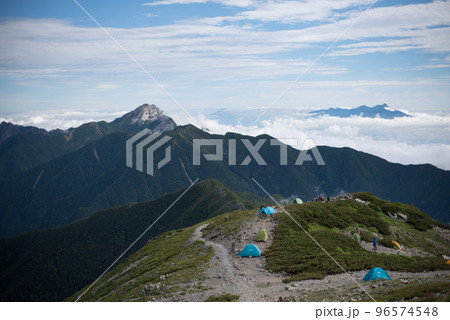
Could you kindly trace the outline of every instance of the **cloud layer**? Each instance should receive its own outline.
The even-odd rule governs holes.
[[[375,155],[379,156],[390,161],[405,164],[418,164],[429,163],[446,170],[450,170],[450,115],[432,115],[420,113],[413,113],[413,118],[396,118],[391,120],[376,118],[363,118],[359,117],[341,118],[327,116],[305,119],[298,115],[276,117],[262,121],[260,127],[252,127],[237,125],[228,125],[222,124],[217,120],[213,120],[201,114],[197,116],[202,127],[208,128],[211,133],[223,134],[227,132],[237,132],[250,135],[268,134],[279,139],[296,139],[298,144],[294,148],[300,149],[306,140],[313,139],[316,145],[324,145],[338,147],[349,147]],[[173,117],[178,124],[186,123],[186,117],[176,113]]]
[[[450,115],[437,114],[413,113],[411,118],[396,118],[392,120],[355,117],[349,118],[339,118],[327,116],[306,119],[306,110],[291,111],[290,116],[273,116],[267,117],[257,126],[252,127],[236,124],[224,124],[220,121],[200,113],[194,117],[203,129],[208,129],[210,133],[224,134],[228,132],[235,132],[255,136],[262,134],[268,134],[290,144],[295,140],[294,148],[300,149],[306,141],[312,138],[316,145],[324,145],[338,147],[349,147],[375,155],[379,156],[389,161],[405,164],[418,164],[429,163],[446,170],[450,170]],[[14,114],[4,117],[0,117],[0,121],[6,121],[21,125],[31,125],[49,130],[57,128],[65,129],[78,126],[86,122],[103,120],[110,121],[123,115],[125,111],[111,112],[59,110],[45,112],[34,112]],[[178,125],[192,123],[184,113],[168,113]],[[258,116],[264,109],[253,109],[251,115]],[[235,110],[236,118],[243,112]]]

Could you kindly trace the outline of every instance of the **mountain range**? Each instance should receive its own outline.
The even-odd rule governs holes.
[[[307,161],[300,165],[294,165],[300,152],[287,146],[287,165],[280,165],[280,147],[270,145],[271,136],[264,135],[253,137],[232,133],[221,135],[210,134],[190,125],[182,126],[163,132],[163,136],[170,136],[171,161],[151,176],[125,166],[125,144],[132,134],[143,127],[137,122],[131,123],[130,119],[135,119],[129,114],[109,124],[103,123],[106,128],[117,127],[122,123],[122,128],[107,134],[91,129],[96,123],[82,126],[71,131],[73,136],[78,132],[83,137],[75,150],[67,151],[61,155],[52,154],[49,150],[58,149],[59,142],[52,143],[49,137],[61,137],[65,139],[66,135],[26,133],[8,138],[0,147],[0,161],[3,165],[0,183],[0,236],[10,236],[33,230],[39,230],[67,225],[103,209],[128,203],[154,200],[168,192],[173,192],[187,186],[196,179],[216,179],[232,190],[265,195],[255,182],[256,181],[272,194],[280,194],[285,197],[296,195],[307,201],[320,195],[330,196],[345,192],[369,191],[385,199],[413,204],[440,221],[447,222],[450,208],[450,172],[439,169],[431,165],[404,165],[392,163],[375,156],[348,148],[337,148],[322,146],[317,148],[326,164],[322,167],[313,161]],[[218,139],[223,142],[224,154],[222,161],[208,161],[203,157],[200,165],[193,165],[193,139]],[[47,141],[40,145],[38,155],[45,154],[54,158],[16,174],[8,173],[31,165],[29,161],[34,152],[25,152],[27,146],[43,140]],[[242,142],[246,139],[252,145],[265,140],[258,152],[268,165],[258,165]],[[11,146],[23,152],[15,154],[16,163],[9,168],[5,149]],[[229,165],[229,141],[236,141],[236,153],[237,165]],[[165,118],[164,130],[172,128],[175,123]],[[158,150],[154,157],[164,158],[164,150]],[[240,165],[247,156],[251,160],[248,165]],[[159,128],[152,121],[151,128]]]
[[[397,110],[390,110],[387,104],[382,105],[377,105],[373,107],[369,107],[364,105],[356,108],[347,109],[341,108],[332,108],[326,109],[316,110],[309,112],[310,117],[316,117],[326,115],[333,116],[331,117],[347,118],[357,116],[368,118],[374,118],[378,117],[384,119],[393,119],[397,117],[412,117],[407,114]]]
[[[170,193],[150,202],[132,203],[100,211],[87,218],[64,227],[46,230],[30,232],[21,235],[0,240],[0,301],[60,301],[94,280],[126,249],[145,231],[147,227],[161,215],[186,189]],[[265,199],[246,193],[237,193],[230,190],[217,181],[211,180],[203,180],[192,186],[180,200],[175,203],[130,250],[125,256],[126,257],[140,249],[150,239],[164,232],[190,226],[225,212],[250,209],[257,205]]]
[[[135,134],[146,128],[156,132],[163,132],[169,130],[173,130],[176,126],[175,122],[154,105],[144,104],[131,112],[109,123],[104,121],[86,123],[76,128],[71,128],[67,130],[62,130],[58,129],[49,131],[28,126],[24,127],[5,122],[0,123],[0,179],[22,172],[68,153],[75,151],[92,142],[96,141],[101,138],[115,132],[123,132],[131,134]]]
[[[276,119],[288,117],[291,119],[301,120],[326,115],[333,117],[345,118],[356,117],[371,118],[392,119],[399,117],[411,117],[411,115],[391,108],[386,104],[369,107],[365,105],[353,108],[332,108],[315,110],[308,112],[301,109],[290,109],[281,107],[273,108],[257,108],[237,110],[222,108],[208,114],[207,115],[208,119],[215,120],[222,124],[235,126],[239,125],[244,126],[249,126],[253,124],[255,120],[263,113],[265,119]]]

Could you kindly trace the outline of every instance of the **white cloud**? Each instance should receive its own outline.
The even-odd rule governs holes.
[[[353,117],[354,118],[339,118],[326,116],[306,119],[293,116],[282,116],[263,121],[260,127],[250,127],[239,125],[225,125],[200,114],[197,118],[202,127],[209,129],[211,133],[225,134],[227,132],[236,132],[254,136],[262,134],[268,134],[279,139],[287,138],[298,139],[298,150],[306,139],[313,139],[317,145],[324,145],[336,147],[348,147],[379,156],[390,161],[405,164],[418,164],[429,163],[446,170],[450,170],[450,115],[432,115],[420,113],[413,113],[414,117],[410,118],[395,118],[394,120]],[[170,114],[178,124],[186,124],[187,119],[180,114]]]
[[[36,111],[38,110],[21,113],[12,114],[6,117],[0,117],[0,122],[4,121],[13,123],[18,125],[29,126],[34,126],[48,130],[59,128],[64,130],[73,127],[77,127],[85,123],[104,120],[107,121],[111,121],[121,116],[127,112],[123,111],[111,112],[107,111],[103,112],[88,110],[71,110],[59,109],[61,110]]]
[[[269,63],[275,66],[268,74],[275,76],[286,74],[275,70],[282,64],[289,64],[289,59],[270,58],[266,55],[290,53],[322,43],[334,41],[361,12],[362,8],[348,17],[316,26],[298,29],[294,26],[286,30],[270,31],[247,25],[210,25],[197,21],[187,21],[172,25],[130,29],[108,28],[109,32],[137,59],[154,72],[172,72],[199,74],[206,72],[211,75],[230,68],[230,64],[235,66],[231,73],[247,74],[246,70],[239,72],[241,67],[260,69]],[[77,27],[61,20],[49,19],[6,20],[0,23],[0,66],[2,73],[17,70],[51,72],[129,72],[130,61],[99,28]],[[430,52],[450,52],[450,33],[447,27],[436,27],[450,25],[450,1],[436,1],[431,3],[375,8],[369,11],[344,37],[349,43],[338,44],[329,54],[336,56],[359,55],[376,52],[396,52],[412,50],[424,50]],[[265,15],[275,20],[290,21],[289,14],[295,19],[315,20],[326,20],[331,11],[351,7],[358,7],[371,1],[307,1],[300,4],[294,1],[275,1],[263,2],[255,10],[238,13],[230,18],[239,20],[244,16],[264,20]],[[298,74],[298,69],[290,68],[292,74]],[[307,64],[305,60],[296,62]],[[220,66],[227,67],[220,70]]]
[[[389,161],[405,164],[418,164],[429,163],[446,170],[450,170],[450,114],[433,114],[404,112],[412,114],[412,118],[396,118],[392,120],[354,117],[350,118],[340,118],[325,116],[314,118],[304,118],[308,110],[300,109],[287,115],[272,116],[261,122],[261,126],[252,126],[223,124],[200,113],[194,116],[202,128],[208,128],[210,133],[224,134],[228,132],[237,132],[243,134],[255,136],[262,134],[268,134],[279,139],[297,139],[299,149],[307,139],[313,139],[316,144],[337,147],[348,147],[379,156]],[[12,122],[21,125],[30,125],[40,127],[49,130],[57,128],[66,129],[70,127],[76,127],[86,122],[103,120],[110,121],[123,115],[128,111],[111,112],[107,111],[73,110],[63,110],[37,111],[0,117],[0,121]],[[183,113],[167,113],[180,125],[187,124],[191,120]],[[261,108],[249,108],[255,117],[265,109]],[[239,117],[239,110],[235,117]]]
[[[120,86],[115,84],[105,83],[101,84],[100,84],[96,87],[99,89],[116,89],[120,88]]]
[[[159,1],[155,1],[151,2],[143,3],[144,6],[155,6],[168,5],[183,4],[181,5],[193,4],[213,2],[221,4],[227,6],[242,7],[246,7],[251,6],[257,3],[257,1],[249,0],[161,0]]]
[[[148,6],[155,6],[168,5],[181,4],[185,4],[206,3],[211,1],[209,0],[163,0],[159,1],[156,1],[144,3],[141,5]]]
[[[265,1],[252,10],[242,12],[233,17],[229,17],[228,20],[256,20],[264,22],[274,22],[272,21],[287,23],[314,21],[319,21],[334,20],[335,17],[343,15],[336,12],[339,10],[354,8],[357,6],[366,5],[366,7],[374,1],[372,0],[326,0],[324,1],[308,0],[303,1]]]
[[[137,28],[107,28],[108,32],[160,82],[184,107],[220,108],[218,107],[268,105],[331,43],[336,39],[369,4],[370,0],[312,1],[260,1],[216,0],[210,2],[230,7],[230,16],[180,21],[171,24]],[[440,74],[449,63],[450,33],[446,26],[450,25],[450,1],[434,1],[429,3],[391,6],[390,2],[380,2],[363,17],[326,56],[322,58],[280,102],[289,107],[322,107],[377,103],[383,101],[424,110],[428,108],[448,109],[450,79]],[[29,91],[28,101],[35,101],[32,95],[39,87],[48,90],[35,100],[46,106],[50,97],[63,99],[72,94],[81,100],[74,105],[91,106],[100,101],[104,105],[118,98],[104,95],[104,90],[119,84],[122,94],[121,105],[129,105],[131,101],[153,101],[169,110],[163,93],[147,77],[99,28],[82,26],[58,19],[30,19],[0,21],[0,78],[6,83]],[[5,86],[0,97],[0,104],[12,109],[20,99]],[[371,64],[363,60],[369,52],[379,65],[384,62],[382,69],[371,72]],[[426,64],[434,57],[439,57],[446,53],[448,58]],[[415,72],[407,75],[398,75],[400,69]],[[399,53],[392,61],[387,53]],[[166,0],[166,5],[181,2]],[[283,21],[293,24],[280,26]],[[294,24],[298,21],[315,22]],[[81,91],[69,91],[76,87]],[[58,89],[50,93],[52,87]]]

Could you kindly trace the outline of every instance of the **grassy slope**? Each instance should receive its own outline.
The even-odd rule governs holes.
[[[427,244],[419,247],[421,249],[435,255],[448,254],[449,241],[439,236],[439,232],[431,228],[435,225],[444,226],[420,212],[417,208],[402,204],[394,204],[374,197],[367,193],[358,193],[359,197],[374,201],[368,206],[352,200],[345,200],[332,203],[310,202],[303,205],[292,205],[287,208],[295,220],[307,230],[347,271],[353,271],[372,268],[377,266],[388,270],[407,271],[415,272],[429,270],[450,269],[443,259],[439,257],[422,258],[376,253],[367,251],[351,238],[343,234],[341,230],[355,232],[358,227],[364,240],[371,240],[374,233],[378,235],[378,239],[385,237],[379,242],[390,245],[394,239],[412,248],[418,243]],[[281,215],[272,247],[266,254],[269,269],[276,272],[285,272],[291,275],[291,281],[314,278],[322,278],[328,274],[342,273],[342,269],[333,262],[287,215]],[[407,214],[409,223],[402,222],[389,218],[383,211],[386,207],[393,212],[400,211]],[[423,240],[428,237],[433,238],[434,242]],[[423,230],[425,225],[427,229]]]
[[[82,297],[81,301],[144,301],[152,297],[166,297],[178,291],[183,282],[202,281],[202,272],[213,255],[213,249],[204,245],[202,241],[190,242],[189,238],[195,227],[191,227],[186,229],[168,232],[150,242],[138,252],[130,257],[126,261],[115,268]],[[85,290],[85,288],[67,300],[74,301]],[[165,281],[160,281],[163,276]],[[196,290],[191,288],[186,290]]]
[[[313,202],[287,207],[295,219],[309,230],[312,236],[347,270],[361,270],[379,266],[389,270],[414,271],[450,269],[443,259],[438,257],[422,258],[383,254],[368,252],[362,248],[351,238],[345,235],[340,231],[368,230],[376,232],[385,237],[395,237],[391,230],[408,233],[409,237],[401,240],[403,244],[413,245],[414,242],[434,234],[436,243],[424,249],[430,253],[440,254],[444,252],[448,253],[448,241],[438,236],[436,229],[419,230],[421,227],[388,218],[384,213],[371,208],[381,204],[391,204],[378,198],[372,198],[377,204],[366,206],[353,200],[340,201],[328,204]],[[182,295],[190,290],[205,290],[202,284],[205,275],[200,273],[207,264],[211,256],[211,252],[199,242],[191,243],[188,239],[197,226],[167,233],[150,242],[140,251],[106,275],[82,300],[93,301],[145,301],[158,298]],[[322,278],[326,275],[342,272],[287,215],[280,213],[273,246],[264,253],[267,258],[267,267],[275,272],[284,272],[290,274],[290,281],[306,279]],[[203,236],[209,236],[214,241],[214,235],[228,236],[236,234],[244,223],[256,218],[255,210],[240,212],[234,211],[217,216],[202,223],[210,223],[203,231]],[[410,287],[422,290],[421,299],[428,299],[426,292],[445,292],[441,290],[442,284],[420,284],[421,288],[411,283]],[[381,294],[377,300],[382,300],[382,295],[389,294],[384,299],[393,299],[399,294],[396,290]],[[374,197],[365,192],[359,196]],[[169,278],[161,280],[161,276],[169,274]],[[76,300],[76,294],[67,300]],[[166,251],[170,252],[170,257],[165,256]],[[432,224],[440,224],[432,219]],[[408,290],[405,285],[401,290]],[[223,300],[224,296],[216,299]]]
[[[192,242],[189,238],[200,224],[209,224],[203,231],[204,235],[211,232],[227,235],[235,234],[244,222],[255,217],[255,210],[248,211],[232,211],[207,220],[197,225],[184,229],[167,232],[152,240],[140,250],[109,272],[84,295],[80,301],[146,301],[156,298],[167,298],[175,295],[180,296],[186,293],[206,289],[201,283],[206,277],[202,272],[208,264],[213,255],[213,249],[207,246],[201,241]],[[66,300],[73,301],[87,289],[84,288]]]
[[[0,240],[0,301],[56,301],[61,300],[91,282],[145,230],[180,195],[183,189],[150,202],[120,206],[99,212],[88,218],[62,228],[31,232],[18,236]],[[144,246],[147,240],[166,231],[189,226],[227,211],[233,210],[239,202],[243,202],[250,209],[262,200],[258,197],[234,193],[223,186],[220,182],[212,180],[204,180],[193,186],[152,228],[133,249],[131,253]]]

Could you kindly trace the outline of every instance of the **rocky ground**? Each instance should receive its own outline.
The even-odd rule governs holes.
[[[242,258],[234,254],[240,251],[249,243],[257,244],[262,251],[268,249],[272,242],[277,219],[270,217],[257,217],[256,222],[246,223],[237,237],[206,239],[202,237],[202,230],[207,224],[198,227],[192,236],[191,241],[200,240],[214,248],[215,254],[207,271],[207,278],[201,284],[204,289],[171,298],[170,301],[204,301],[209,297],[230,294],[239,296],[239,301],[260,301],[264,302],[277,301],[358,301],[367,299],[372,300],[372,296],[393,288],[399,288],[413,284],[419,284],[438,280],[450,283],[450,271],[441,271],[418,273],[395,272],[389,271],[392,281],[365,282],[362,280],[368,270],[328,276],[321,280],[307,280],[287,283],[281,282],[289,276],[280,274],[275,274],[265,268],[266,261],[264,257]],[[269,236],[268,242],[256,242],[252,241],[261,228],[267,229]],[[423,252],[407,249],[399,253],[411,256],[416,255],[423,256]],[[399,250],[378,246],[378,252],[397,254]],[[374,250],[371,243],[361,242],[362,246],[368,250]],[[235,253],[232,252],[233,242],[235,247]]]

